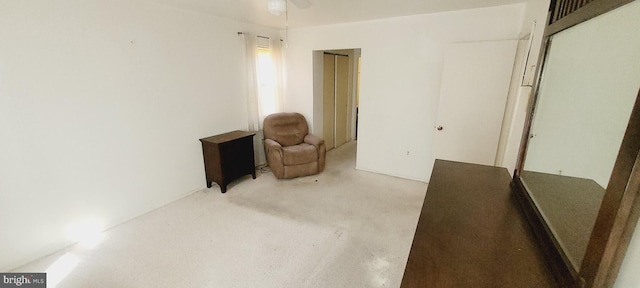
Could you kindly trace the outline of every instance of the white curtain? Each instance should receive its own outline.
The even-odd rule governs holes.
[[[282,51],[283,44],[280,39],[271,39],[271,53],[274,64],[275,86],[275,112],[280,112],[284,111],[284,80],[283,49]]]
[[[268,39],[247,33],[243,33],[245,40],[245,47],[247,66],[247,92],[248,126],[248,131],[258,131],[262,129],[263,120],[267,115],[272,113],[281,112],[283,108],[283,87],[282,56],[281,41],[277,39]],[[261,54],[260,51],[267,51],[270,56],[269,61],[265,62],[263,57],[267,54]],[[265,84],[264,78],[269,79],[268,84]]]
[[[255,35],[244,33],[247,73],[247,98],[248,120],[248,131],[257,131],[261,129],[261,123],[259,115],[259,95],[257,79],[257,66],[258,52],[257,39]]]
[[[264,118],[269,114],[283,111],[283,74],[281,41],[277,39],[269,39],[248,33],[243,33],[245,41],[245,48],[247,68],[247,90],[248,130],[256,133],[254,140],[254,151],[256,164],[259,165],[266,163],[266,159],[262,142],[263,136],[262,130]]]

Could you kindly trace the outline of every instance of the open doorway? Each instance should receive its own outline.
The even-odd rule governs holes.
[[[313,131],[324,138],[327,151],[357,139],[357,127],[359,95],[360,49],[342,49],[340,50],[322,50],[313,52],[314,94],[314,118]]]

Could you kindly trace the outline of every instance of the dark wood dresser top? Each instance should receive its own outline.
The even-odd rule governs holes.
[[[241,138],[255,135],[255,132],[250,132],[237,130],[235,131],[234,131],[222,134],[204,138],[200,139],[201,142],[207,142],[214,143],[218,144],[228,142],[237,139]]]
[[[526,219],[510,189],[510,175],[506,169],[494,167],[440,160],[436,161],[425,198],[402,282],[401,288],[420,287],[475,287],[532,287],[539,288],[556,286],[552,272],[546,267],[544,255],[536,243],[535,236],[528,226]]]

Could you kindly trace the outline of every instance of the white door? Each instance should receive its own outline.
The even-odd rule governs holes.
[[[445,54],[437,121],[434,128],[435,134],[434,153],[435,159],[441,159],[487,165],[495,165],[497,150],[516,52],[518,40],[498,41],[456,43],[448,46]]]

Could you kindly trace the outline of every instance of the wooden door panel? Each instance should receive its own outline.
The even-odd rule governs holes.
[[[349,90],[349,56],[336,56],[336,79],[335,88],[336,92],[335,103],[335,146],[337,147],[347,142],[348,124],[348,112]]]
[[[326,54],[324,55],[323,92],[323,136],[327,150],[334,148],[335,106],[335,56]]]

